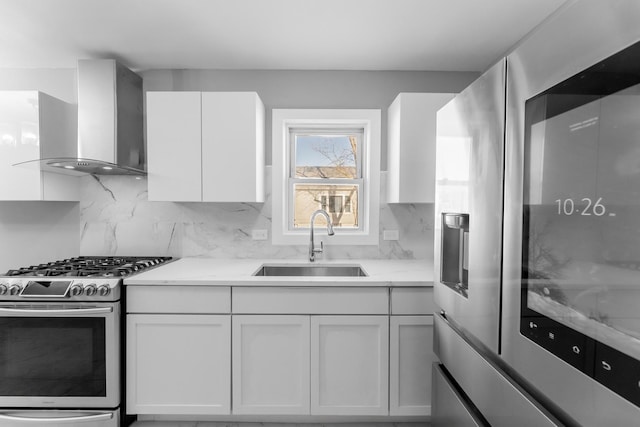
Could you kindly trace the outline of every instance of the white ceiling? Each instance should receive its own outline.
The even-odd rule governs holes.
[[[195,68],[221,69],[358,70],[416,70],[483,71],[562,4],[566,0],[0,0],[0,68],[75,68],[78,58],[113,58],[136,70]]]

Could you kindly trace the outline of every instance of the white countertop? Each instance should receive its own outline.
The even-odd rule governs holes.
[[[206,258],[182,258],[124,279],[124,285],[206,285],[229,286],[394,286],[433,286],[433,264],[426,260],[390,260],[368,259],[332,260],[317,260],[316,265],[340,264],[349,265],[360,265],[368,276],[364,277],[317,277],[313,276],[297,277],[266,277],[253,275],[263,264],[284,265],[300,265],[311,264],[305,260],[267,259],[228,259]]]

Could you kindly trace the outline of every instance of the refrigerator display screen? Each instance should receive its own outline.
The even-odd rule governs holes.
[[[640,407],[640,43],[637,43],[527,101],[525,111],[525,130],[521,333],[535,342]]]

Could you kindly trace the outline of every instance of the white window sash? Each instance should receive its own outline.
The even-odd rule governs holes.
[[[358,227],[344,227],[344,229],[357,232],[363,230],[364,222],[364,215],[367,209],[363,207],[363,194],[365,194],[365,179],[311,179],[289,178],[288,189],[288,216],[287,227],[289,232],[308,231],[310,227],[294,227],[294,216],[295,206],[294,202],[295,198],[294,189],[296,184],[332,185],[353,185],[357,187],[358,213]],[[329,212],[329,201],[327,198],[327,212]],[[337,230],[343,227],[336,227]]]

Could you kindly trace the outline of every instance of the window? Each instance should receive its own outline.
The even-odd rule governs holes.
[[[330,215],[335,229],[346,228],[359,229],[361,222],[357,208],[358,196],[363,186],[361,156],[364,129],[346,130],[324,129],[303,129],[291,128],[289,138],[290,161],[289,188],[293,212],[290,218],[291,223],[288,229],[308,228],[311,214],[318,209],[325,209]],[[345,202],[347,198],[355,201],[356,209],[345,210]]]
[[[380,110],[275,110],[273,112],[273,243],[278,244],[301,244],[307,242],[312,212],[322,209],[329,213],[337,234],[326,243],[337,244],[378,244],[380,117]],[[319,231],[324,223],[324,219],[318,216],[317,224]]]

